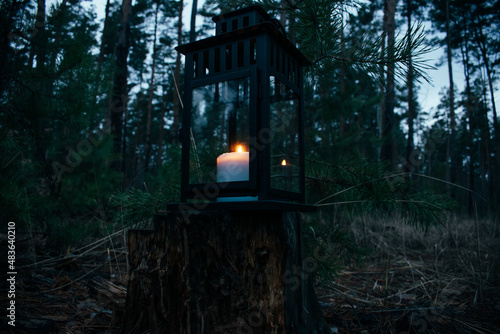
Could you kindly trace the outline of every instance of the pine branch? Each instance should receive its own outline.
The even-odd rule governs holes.
[[[384,53],[380,53],[379,47],[386,34],[382,34],[374,38],[367,36],[363,36],[341,54],[340,47],[334,48],[327,53],[312,59],[312,63],[321,66],[327,59],[335,61],[334,66],[342,66],[355,72],[360,73],[364,73],[381,81],[385,80],[383,75],[380,71],[380,65],[396,64],[395,73],[396,78],[403,81],[407,80],[406,73],[411,59],[413,63],[416,80],[430,82],[430,77],[428,72],[436,68],[428,63],[428,60],[423,57],[434,49],[425,43],[424,26],[420,23],[410,28],[403,37],[396,37],[394,44],[389,46],[384,49]]]
[[[449,197],[429,192],[411,193],[411,181],[408,177],[410,173],[399,173],[388,175],[383,175],[384,167],[378,163],[351,168],[341,168],[334,166],[323,165],[317,173],[331,175],[327,178],[329,186],[325,188],[333,193],[315,202],[317,207],[346,206],[358,212],[374,214],[378,213],[388,215],[399,213],[404,217],[407,224],[420,227],[426,230],[432,225],[440,222],[443,213],[454,207],[454,203]],[[322,178],[316,174],[315,178]],[[310,191],[319,193],[313,189]]]

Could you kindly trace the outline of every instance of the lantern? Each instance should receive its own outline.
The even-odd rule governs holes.
[[[184,110],[180,135],[182,147],[181,201],[186,202],[250,202],[281,201],[304,203],[304,180],[303,77],[302,68],[311,64],[286,37],[280,24],[258,6],[252,6],[214,17],[216,28],[215,36],[176,47],[178,51],[185,55]]]

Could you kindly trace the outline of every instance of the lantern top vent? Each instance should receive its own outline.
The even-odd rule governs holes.
[[[234,31],[256,25],[263,22],[267,21],[271,21],[273,19],[260,7],[254,5],[231,12],[213,17],[212,19],[216,24],[216,35],[218,35]]]
[[[208,49],[224,47],[228,56],[231,55],[238,59],[245,59],[244,54],[235,49],[237,52],[231,52],[225,47],[237,40],[251,39],[259,35],[265,34],[270,36],[273,40],[283,48],[284,52],[290,55],[302,66],[310,66],[311,64],[307,58],[287,39],[284,30],[279,21],[271,17],[260,6],[255,5],[244,8],[228,13],[219,15],[212,18],[216,25],[216,35],[211,37],[178,46],[175,49],[185,55],[190,53],[209,52]],[[210,63],[209,58],[204,57],[204,63],[198,68],[209,67]],[[245,61],[241,65],[247,65]],[[253,52],[257,51],[254,47]],[[236,49],[239,46],[235,45]],[[237,68],[233,66],[231,68]]]

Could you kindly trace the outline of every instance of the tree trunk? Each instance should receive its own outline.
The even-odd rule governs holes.
[[[106,43],[107,32],[109,28],[109,18],[110,4],[110,0],[107,0],[105,10],[105,16],[103,30],[101,38],[100,50],[97,62],[98,64],[98,73],[101,73],[102,64],[104,60],[105,45]],[[98,83],[99,85],[99,80]]]
[[[287,23],[287,13],[286,9],[288,2],[285,0],[281,0],[280,6],[281,6],[280,14],[280,18],[279,22],[285,30],[287,26],[286,21]]]
[[[475,182],[474,171],[475,157],[474,134],[475,131],[474,106],[472,98],[472,93],[470,83],[470,74],[469,48],[468,41],[464,39],[462,49],[462,60],[464,67],[464,74],[466,81],[466,97],[465,106],[469,129],[467,135],[468,152],[469,154],[468,170],[469,174],[468,187],[471,191],[468,192],[468,213],[471,218],[474,214],[474,210],[475,204],[474,200]]]
[[[104,56],[106,40],[107,32],[109,28],[109,18],[110,4],[110,0],[107,0],[105,11],[105,16],[103,29],[101,39],[100,50],[97,61],[97,71],[95,87],[94,100],[94,104],[97,107],[98,96],[100,95],[100,91],[101,85],[100,87],[101,80],[102,64],[104,60]],[[107,111],[106,113],[105,118],[106,124],[109,124],[109,115]],[[109,80],[109,77],[106,76],[106,79]]]
[[[394,75],[395,64],[391,62],[388,62],[387,67],[386,85],[381,122],[382,127],[381,130],[382,144],[380,152],[380,160],[394,163],[396,155],[396,140],[394,132],[396,128],[394,111],[395,97],[395,73]],[[390,60],[394,53],[395,29],[395,13],[397,0],[386,0],[384,8],[384,19],[385,31],[387,34],[387,55]]]
[[[36,69],[43,69],[45,65],[46,52],[46,48],[47,42],[45,39],[46,11],[46,0],[37,0],[37,15],[35,21],[35,26],[33,30],[33,35],[29,58],[29,67],[33,68],[33,63],[36,55]]]
[[[179,138],[180,116],[180,110],[181,104],[179,87],[180,89],[181,59],[181,53],[177,52],[176,56],[176,60],[174,74],[174,83],[173,106],[173,121],[170,134],[171,136],[171,144],[179,144]],[[182,23],[183,9],[183,0],[180,0],[180,9],[179,13],[177,37],[178,45],[182,45],[182,41],[183,33],[182,29],[183,21]]]
[[[491,171],[495,170],[493,169],[491,156],[496,157],[495,163],[498,167],[500,160],[497,154],[497,149],[494,144],[492,146],[490,139],[491,138],[487,113],[487,107],[486,103],[487,99],[486,93],[486,89],[484,89],[484,119],[481,120],[482,124],[481,129],[482,136],[486,146],[484,151],[486,152],[486,165],[487,171],[483,171],[483,182],[486,182],[486,177],[485,173],[487,173],[489,177],[489,184],[484,186],[488,188],[487,190],[490,202],[494,198],[497,181],[497,174]],[[475,24],[475,30],[476,36],[475,40],[480,51],[488,82],[492,112],[493,112],[493,136],[498,140],[497,134],[498,124],[496,107],[494,95],[494,89],[490,64],[487,52],[486,36],[484,35],[483,28],[480,24]]]
[[[384,121],[383,121],[385,113],[385,103],[386,85],[383,83],[381,83],[379,89],[380,87],[380,96],[382,97],[380,101],[380,106],[377,112],[377,121],[379,138],[382,139],[383,135]],[[380,50],[382,58],[384,56],[386,47],[386,43],[387,37],[383,33],[381,40]],[[379,68],[381,75],[385,76],[385,66],[381,61]],[[387,18],[384,14],[383,24],[382,28],[384,32],[387,30]],[[381,145],[378,153],[380,161],[382,158],[382,146]],[[385,7],[385,0],[384,2],[384,9]],[[385,8],[384,11],[385,14]]]
[[[486,52],[486,50],[484,50],[482,55],[485,68],[488,80],[488,84],[489,88],[491,105],[493,114],[493,123],[495,128],[499,127],[498,126],[498,117],[496,108],[495,95],[495,90],[492,77],[492,72]]]
[[[340,90],[340,96],[343,102],[347,99],[346,94],[346,72],[344,66],[341,66],[339,70]],[[345,130],[346,124],[345,110],[343,105],[340,110],[340,117],[339,132],[338,136],[341,138],[344,137]],[[341,29],[340,33],[340,37],[341,57],[346,58],[345,48],[345,44],[344,29]]]
[[[161,110],[159,122],[158,148],[157,154],[156,157],[156,163],[158,167],[161,167],[163,162],[163,157],[162,159],[163,154],[164,138],[164,126],[165,124],[164,120],[166,112],[167,106],[168,105],[166,100],[168,95],[165,83],[162,87],[162,97]]]
[[[131,269],[127,297],[126,312],[122,329],[124,333],[160,332],[189,334],[194,333],[330,333],[329,327],[324,320],[312,286],[312,274],[317,265],[314,259],[303,257],[304,247],[301,240],[299,216],[297,212],[267,211],[209,211],[201,213],[181,212],[155,216],[155,231],[129,231],[129,252]]]
[[[63,0],[59,6],[58,10],[52,14],[51,19],[53,26],[52,30],[54,45],[60,46],[61,37],[63,29],[63,19],[67,14],[66,12],[68,0]],[[56,73],[56,64],[57,58],[60,54],[60,49],[56,47],[57,48],[52,48],[49,63],[50,71]]]
[[[17,72],[12,70],[11,54],[13,52],[11,45],[11,41],[22,34],[14,32],[17,22],[15,19],[17,17],[17,13],[21,10],[21,3],[12,1],[10,2],[4,2],[2,6],[0,6],[0,50],[3,50],[0,53],[0,91],[6,91],[12,79],[12,75]]]
[[[151,78],[149,88],[149,93],[148,108],[146,128],[146,138],[145,161],[145,172],[149,171],[149,167],[151,158],[151,127],[153,108],[154,93],[155,83],[155,72],[157,52],[157,43],[156,45],[157,33],[158,20],[159,4],[156,5],[155,18],[154,34],[153,43],[152,66],[151,73]]]
[[[195,41],[196,39],[196,26],[197,6],[197,0],[193,0],[192,5],[191,17],[190,28],[189,42],[191,43]]]
[[[413,84],[413,65],[411,55],[410,55],[408,67],[407,79],[408,91],[408,134],[406,148],[406,162],[405,166],[407,169],[406,172],[411,172],[411,168],[407,168],[409,167],[410,158],[414,148],[414,120],[415,116]],[[407,0],[407,19],[408,29],[412,28],[411,27],[411,14],[412,16],[411,7],[411,0]],[[407,37],[411,40],[412,35]]]
[[[110,111],[111,133],[113,137],[113,152],[118,155],[122,155],[122,164],[114,162],[113,167],[119,171],[124,171],[124,164],[125,158],[122,149],[122,142],[124,142],[123,133],[124,125],[123,123],[127,108],[128,92],[127,82],[128,76],[127,61],[129,50],[129,35],[132,5],[130,0],[123,0],[122,7],[122,16],[118,36],[118,40],[116,48],[116,68],[114,78],[113,92],[110,107]]]
[[[139,153],[142,152],[141,146],[143,142],[144,128],[144,119],[141,108],[142,102],[144,98],[145,94],[143,94],[142,88],[137,94],[136,100],[137,109],[136,107],[135,127],[134,146],[131,152],[131,157],[130,161],[131,165],[129,175],[130,175],[130,179],[135,181],[133,183],[135,187],[141,187],[143,183],[143,174],[142,155]],[[140,88],[142,84],[142,79],[141,78],[139,85]],[[142,72],[139,77],[142,78]]]
[[[487,105],[486,88],[483,91],[483,106],[479,108],[481,115],[479,115],[481,135],[481,141],[479,142],[481,155],[481,177],[483,196],[489,201],[491,201],[494,195],[495,190],[493,186],[495,179],[495,174],[492,169],[492,163],[491,154],[492,150],[490,130],[489,122],[487,113],[488,111]],[[487,213],[489,210],[489,206],[485,206],[481,211]],[[480,203],[484,206],[484,202]]]
[[[495,127],[498,123],[494,92],[495,93],[492,76],[492,68],[490,65],[490,61],[488,57],[488,45],[486,41],[489,39],[484,35],[483,26],[484,22],[476,22],[474,18],[472,18],[472,23],[475,37],[474,40],[477,46],[480,51],[488,82],[491,102],[491,106],[493,114],[493,123]]]
[[[449,79],[449,106],[450,130],[447,153],[448,175],[448,181],[451,183],[455,183],[457,179],[456,170],[457,165],[456,160],[456,154],[455,150],[456,144],[456,128],[455,113],[454,90],[453,68],[452,66],[453,62],[451,36],[450,21],[450,0],[446,0],[446,34],[447,52],[447,56]],[[452,188],[448,185],[450,193]]]

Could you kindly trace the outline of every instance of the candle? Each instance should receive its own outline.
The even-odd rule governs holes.
[[[238,145],[236,152],[225,153],[221,155],[217,158],[217,182],[226,182],[245,181],[249,181],[249,152],[243,152],[243,149],[241,145]]]
[[[284,190],[291,190],[292,172],[292,170],[293,166],[288,163],[287,162],[284,158],[281,163],[281,168],[283,173],[284,179]]]

